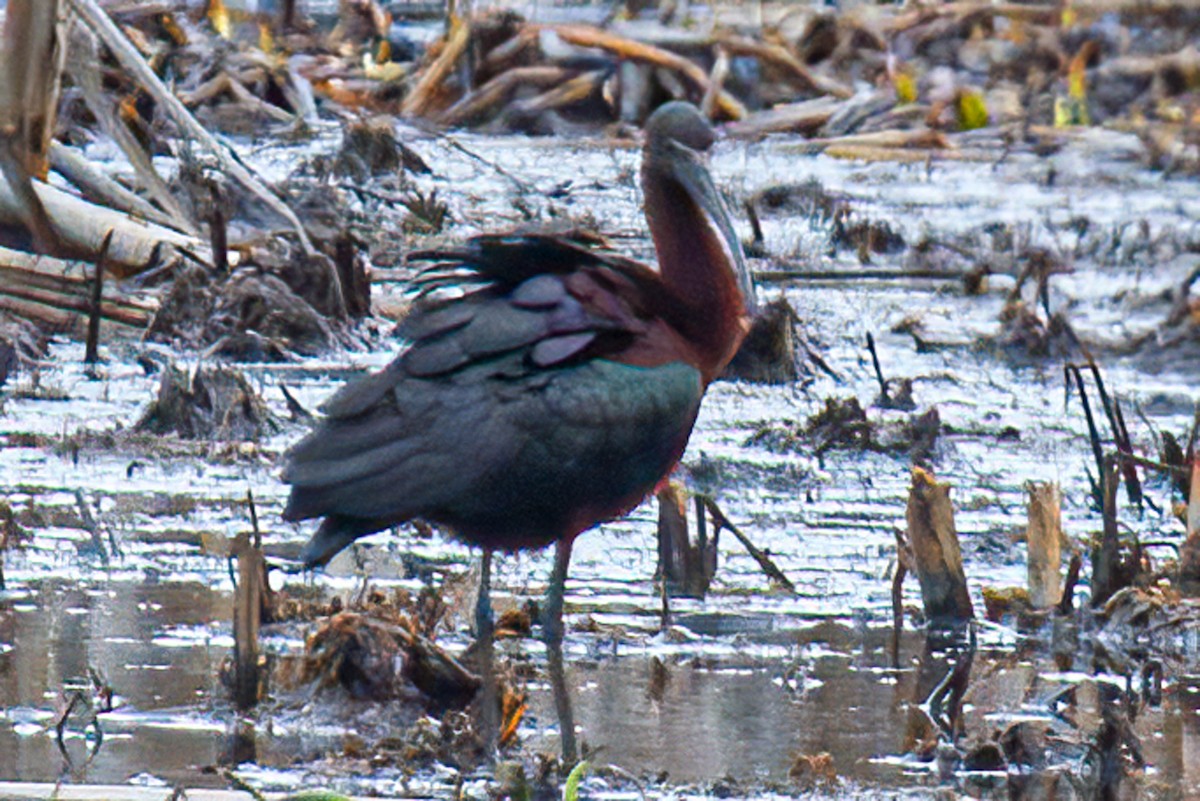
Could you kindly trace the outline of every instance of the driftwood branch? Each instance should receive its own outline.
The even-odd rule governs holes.
[[[71,330],[82,333],[88,316],[95,306],[92,296],[96,289],[92,266],[84,262],[66,261],[0,247],[0,307],[58,330]],[[133,298],[105,282],[99,289],[99,317],[102,322],[137,329],[147,328],[159,305],[154,298]]]
[[[44,210],[53,234],[72,254],[94,261],[110,228],[114,233],[108,256],[110,263],[124,268],[128,272],[136,272],[156,262],[164,244],[188,251],[205,261],[209,258],[208,247],[198,239],[161,226],[136,220],[118,211],[95,205],[40,181],[34,181],[30,184]],[[24,223],[21,203],[7,181],[0,178],[0,222],[12,225]]]
[[[515,67],[498,75],[465,96],[437,117],[437,123],[448,126],[455,126],[470,122],[505,103],[517,88],[525,86],[541,89],[555,86],[570,78],[573,71],[564,67],[548,65]]]
[[[471,25],[464,19],[454,16],[441,50],[429,65],[421,71],[414,86],[401,105],[401,113],[406,116],[423,116],[429,113],[434,100],[446,79],[465,52],[470,41]]]
[[[158,209],[146,200],[97,170],[77,151],[56,141],[51,143],[49,156],[52,169],[73,184],[88,200],[113,209],[123,211],[151,222],[188,233],[194,233],[190,228],[181,226],[181,220]]]

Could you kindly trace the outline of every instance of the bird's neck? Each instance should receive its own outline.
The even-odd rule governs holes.
[[[747,329],[747,299],[743,291],[744,271],[742,251],[727,213],[706,169],[692,155],[649,151],[643,161],[642,178],[646,216],[655,245],[663,284],[680,307],[672,322],[696,352],[697,365],[707,382],[718,376],[736,352]]]

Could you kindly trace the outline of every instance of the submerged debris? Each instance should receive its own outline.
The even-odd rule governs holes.
[[[10,378],[16,376],[19,372],[44,354],[46,345],[45,337],[31,322],[11,315],[0,309],[0,389],[4,386]]]
[[[280,277],[251,268],[243,268],[229,278],[216,279],[199,269],[190,269],[177,277],[147,333],[147,339],[187,349],[203,349],[212,354],[243,361],[268,361],[289,358],[293,354],[316,354],[331,346],[335,340],[333,330],[325,317],[299,295]],[[290,277],[300,283],[313,274],[311,268],[295,270]],[[316,270],[323,278],[316,283],[328,287],[325,268],[319,265]]]
[[[184,439],[257,441],[278,430],[279,424],[260,396],[241,373],[224,367],[200,367],[190,374],[170,364],[163,371],[157,398],[148,405],[134,427],[135,431],[156,434],[174,434]]]
[[[798,316],[786,298],[780,298],[765,305],[755,317],[751,328],[737,353],[724,372],[723,378],[759,383],[782,384],[796,380],[801,373],[798,354],[796,326],[798,322]]]
[[[927,464],[932,458],[941,426],[940,416],[936,407],[898,419],[891,415],[878,420],[870,418],[856,397],[842,399],[829,397],[821,410],[814,414],[801,428],[794,423],[786,423],[782,426],[765,425],[750,437],[747,444],[764,446],[776,451],[809,450],[818,455],[834,450],[855,450],[908,455],[913,464]]]

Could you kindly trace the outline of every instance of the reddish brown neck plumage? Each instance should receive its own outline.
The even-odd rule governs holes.
[[[734,355],[747,329],[747,303],[739,243],[733,238],[731,223],[707,172],[694,153],[673,140],[649,139],[643,159],[642,181],[647,219],[657,252],[661,279],[678,308],[671,321],[697,353],[697,367],[703,372],[706,383],[716,377]]]

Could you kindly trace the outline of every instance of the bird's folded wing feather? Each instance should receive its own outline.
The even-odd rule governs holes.
[[[426,427],[482,425],[489,409],[464,408],[501,395],[526,391],[542,377],[549,381],[559,368],[617,354],[644,333],[658,293],[656,275],[646,267],[550,237],[480,237],[456,251],[436,254],[438,269],[467,270],[487,282],[463,297],[420,301],[400,329],[411,345],[383,370],[347,384],[322,407],[326,415],[318,429],[289,452],[282,477],[294,486],[289,518],[325,514],[323,495],[377,473],[386,482],[386,466],[421,460],[429,445]],[[520,253],[531,263],[543,258],[540,271],[522,263]]]

